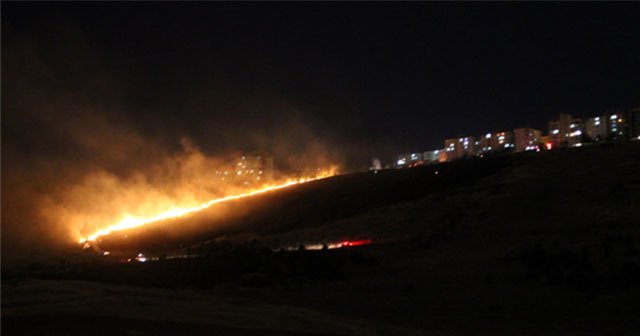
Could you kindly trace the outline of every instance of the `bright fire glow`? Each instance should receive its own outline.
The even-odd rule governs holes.
[[[181,217],[193,213],[206,209],[216,204],[252,196],[312,181],[330,177],[335,175],[335,171],[332,169],[312,177],[301,178],[287,181],[281,184],[265,186],[265,187],[244,193],[224,197],[210,200],[203,203],[187,207],[176,207],[163,212],[151,215],[147,217],[139,217],[127,216],[115,224],[99,230],[90,235],[80,239],[79,243],[84,243],[94,241],[100,237],[111,234],[112,232],[130,229],[140,227],[152,223],[164,220]]]

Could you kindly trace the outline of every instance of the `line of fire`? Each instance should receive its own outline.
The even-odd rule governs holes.
[[[159,260],[160,256],[152,256],[141,253],[107,251],[102,248],[101,243],[105,237],[111,236],[110,239],[117,235],[123,239],[127,239],[131,230],[157,226],[158,224],[186,217],[198,213],[216,206],[264,194],[337,175],[338,171],[336,166],[295,171],[289,170],[284,171],[276,169],[273,156],[263,151],[244,154],[228,164],[213,168],[215,172],[215,184],[221,186],[233,186],[232,193],[217,198],[204,200],[189,206],[168,208],[156,213],[150,213],[145,216],[126,215],[118,222],[85,235],[78,240],[84,251],[126,262],[136,261],[142,262]],[[332,249],[365,245],[371,243],[370,239],[347,240],[307,244],[298,244],[291,246],[279,246],[273,249],[290,250],[306,249],[313,250]],[[170,255],[167,259],[180,259],[197,257],[199,255],[180,251]]]

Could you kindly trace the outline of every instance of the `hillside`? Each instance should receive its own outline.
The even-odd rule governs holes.
[[[46,316],[89,316],[113,319],[136,319],[115,324],[147,334],[158,334],[145,322],[161,319],[191,326],[185,333],[198,334],[213,330],[233,334],[274,332],[300,334],[508,334],[529,335],[604,334],[619,335],[640,333],[635,307],[640,295],[640,142],[591,146],[569,150],[491,157],[409,169],[339,176],[216,207],[194,216],[157,225],[151,230],[133,230],[105,238],[99,247],[114,252],[165,256],[180,252],[198,256],[190,259],[121,264],[108,258],[84,256],[78,252],[59,263],[3,272],[3,319],[16,328],[28,326],[29,315],[46,325]],[[316,251],[280,251],[283,247],[358,239],[372,240],[368,245]],[[170,314],[179,302],[197,301],[206,313]],[[72,296],[77,303],[60,303],[45,296],[24,295],[34,288],[58,297]],[[141,303],[128,297],[140,297],[154,308],[147,311],[134,308]],[[85,310],[80,308],[86,299],[94,303]],[[233,318],[224,319],[224,311],[233,311]],[[88,281],[74,287],[67,284],[79,280]],[[268,312],[272,314],[267,324],[262,316]],[[115,283],[124,288],[109,289]],[[234,303],[231,308],[219,302]],[[102,306],[111,301],[114,307]]]
[[[376,173],[361,173],[338,176],[248,198],[220,204],[187,217],[155,223],[141,228],[118,232],[103,238],[99,245],[106,250],[122,249],[145,250],[156,248],[166,248],[179,241],[181,245],[196,243],[203,240],[225,237],[259,238],[278,237],[315,229],[312,235],[299,242],[299,236],[288,243],[319,242],[358,237],[385,238],[385,233],[376,226],[369,226],[360,231],[322,231],[335,226],[336,222],[378,212],[389,207],[466,187],[495,174],[511,164],[513,157],[500,157],[489,160],[462,161],[402,170],[389,170]],[[396,228],[397,233],[410,233],[404,224]]]

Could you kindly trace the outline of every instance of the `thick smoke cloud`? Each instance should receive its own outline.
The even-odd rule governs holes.
[[[97,54],[100,49],[75,32],[58,39],[56,49],[39,40],[27,38],[13,39],[2,46],[2,258],[30,257],[48,255],[57,247],[68,245],[81,236],[127,213],[143,213],[174,206],[183,206],[243,190],[241,185],[222,183],[215,171],[229,166],[243,153],[260,150],[272,154],[281,175],[306,173],[340,163],[346,152],[338,150],[329,133],[323,132],[297,108],[274,92],[245,90],[221,81],[202,82],[187,92],[177,92],[175,97],[155,96],[152,82],[128,74],[119,66],[104,61]]]

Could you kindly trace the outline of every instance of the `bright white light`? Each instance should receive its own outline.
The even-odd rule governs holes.
[[[575,124],[571,124],[570,127],[570,128],[574,128],[577,126]]]
[[[488,139],[491,138],[491,133],[487,133],[485,137]]]
[[[559,132],[559,130],[558,129],[554,129],[552,132],[552,134],[558,134]]]
[[[595,124],[596,126],[600,125],[600,121],[596,121]]]
[[[140,262],[144,262],[148,259],[141,253],[139,253],[135,259],[136,260]]]
[[[617,118],[618,116],[617,115],[613,115],[609,118],[612,120],[618,119]]]
[[[404,159],[400,159],[397,161],[397,165],[404,165],[406,162],[406,160]]]

